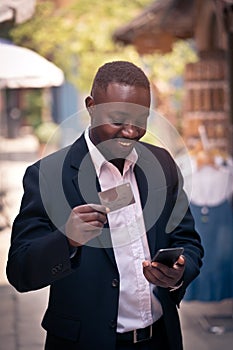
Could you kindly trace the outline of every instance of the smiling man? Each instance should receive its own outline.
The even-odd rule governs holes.
[[[91,94],[85,100],[91,123],[81,137],[70,146],[47,157],[29,167],[24,178],[24,194],[20,210],[12,228],[12,239],[7,268],[8,279],[20,293],[51,285],[49,303],[42,325],[47,331],[45,350],[140,350],[182,350],[182,338],[177,309],[188,285],[199,274],[203,252],[198,233],[194,230],[194,224],[182,186],[183,182],[178,168],[167,151],[140,141],[146,131],[150,105],[150,84],[143,71],[130,62],[116,61],[100,67],[94,79]],[[160,262],[150,262],[159,248],[184,247],[183,255],[178,256],[173,265],[168,266]]]
[[[136,142],[146,133],[147,121],[149,115],[150,101],[150,88],[148,80],[144,73],[137,68],[125,62],[119,64],[110,64],[100,68],[94,80],[91,95],[86,98],[86,107],[88,108],[91,118],[91,123],[90,138],[94,145],[98,147],[102,154],[114,164],[122,171],[125,157],[131,152]],[[111,67],[111,71],[107,72],[107,70]],[[111,75],[113,70],[115,77]]]

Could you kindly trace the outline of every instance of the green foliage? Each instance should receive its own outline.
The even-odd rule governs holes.
[[[27,123],[28,124],[35,128],[41,123],[41,119],[43,102],[42,93],[41,89],[31,89],[23,91],[23,97],[24,103],[23,114],[25,119]]]
[[[197,55],[195,51],[192,47],[192,41],[183,41],[179,40],[174,44],[172,52],[163,55],[156,53],[149,55],[144,56],[143,60],[146,65],[150,67],[150,72],[156,79],[165,81],[169,81],[175,77],[183,75],[185,66],[187,62],[193,62],[197,61]]]
[[[53,62],[63,69],[67,79],[72,82],[82,90],[86,90],[90,88],[92,78],[100,64],[113,59],[129,59],[133,56],[137,56],[138,61],[138,55],[132,52],[134,48],[127,48],[124,50],[113,43],[112,38],[112,34],[115,29],[124,24],[137,15],[152,0],[132,0],[126,2],[122,0],[80,0],[75,2],[69,7],[57,9],[52,1],[48,1],[37,4],[36,12],[32,19],[13,28],[9,34],[15,43],[32,49]]]
[[[39,143],[44,144],[50,143],[57,144],[60,138],[60,134],[58,131],[58,126],[56,123],[52,122],[44,122],[37,126],[34,132],[35,135],[38,139]]]
[[[71,53],[68,45],[71,34],[62,13],[55,10],[54,3],[47,1],[48,2],[39,3],[36,8],[36,14],[28,21],[18,25],[11,30],[10,35],[15,43],[36,51],[43,56],[52,61],[66,71],[69,71],[70,67],[69,59],[67,59]]]
[[[172,52],[165,55],[155,53],[141,57],[132,46],[123,47],[114,43],[112,39],[112,35],[115,30],[137,16],[147,5],[151,4],[152,0],[132,0],[128,1],[122,0],[74,0],[71,6],[57,9],[52,1],[48,1],[37,4],[36,12],[32,19],[22,24],[18,25],[11,30],[10,35],[15,43],[32,49],[36,51],[43,56],[51,60],[63,70],[67,80],[73,83],[78,87],[80,91],[89,91],[94,76],[99,66],[109,61],[122,59],[132,61],[143,68],[149,77],[157,83],[162,82],[166,89],[171,88],[171,81],[183,74],[186,62],[192,62],[197,59],[195,51],[192,47],[189,42],[181,41],[176,43]],[[181,101],[183,91],[182,86],[173,86],[173,105],[179,109],[179,101]]]

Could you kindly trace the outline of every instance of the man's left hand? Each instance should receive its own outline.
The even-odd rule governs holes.
[[[155,262],[151,262],[147,260],[143,262],[143,271],[144,275],[149,282],[157,286],[165,288],[174,288],[182,278],[184,272],[185,266],[185,258],[182,254],[174,264],[173,267],[169,267],[161,263]]]

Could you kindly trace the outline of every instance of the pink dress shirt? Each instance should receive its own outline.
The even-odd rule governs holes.
[[[143,275],[142,262],[151,259],[148,245],[139,193],[133,169],[138,157],[137,153],[134,148],[125,161],[123,174],[111,163],[107,161],[90,140],[88,129],[85,132],[85,137],[90,154],[95,167],[102,191],[126,183],[130,183],[135,197],[135,203],[123,208],[109,213],[108,219],[113,245],[114,253],[120,276],[120,289],[119,304],[117,326],[117,332],[126,332],[135,329],[144,328],[151,324],[161,317],[162,313],[162,308],[160,303],[153,293],[153,289],[157,287],[149,283]]]

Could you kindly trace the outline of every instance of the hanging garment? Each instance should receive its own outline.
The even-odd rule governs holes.
[[[215,168],[210,166],[206,166],[194,172],[193,179],[193,190],[190,207],[195,220],[196,228],[201,237],[203,246],[205,250],[205,254],[200,275],[191,283],[187,290],[184,300],[217,301],[233,297],[233,218],[232,195],[233,190],[232,173],[230,167],[225,167]]]

